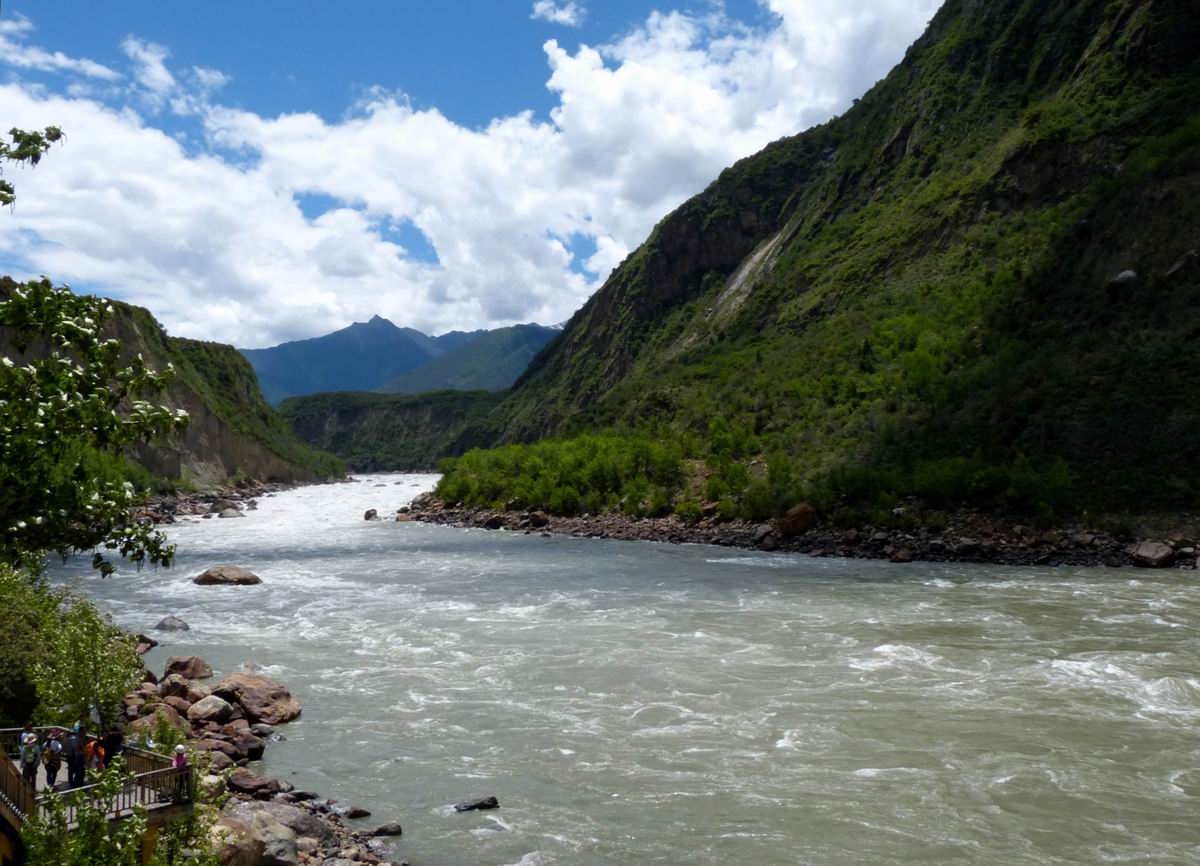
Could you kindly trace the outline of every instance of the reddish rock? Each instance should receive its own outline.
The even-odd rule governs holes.
[[[218,565],[210,568],[193,579],[193,583],[200,585],[256,585],[262,582],[260,577],[246,569],[238,566],[228,565]]]
[[[201,657],[193,655],[180,657],[174,656],[168,658],[164,671],[164,678],[174,674],[178,674],[189,680],[209,678],[213,676],[213,670],[210,664]]]
[[[542,528],[548,525],[549,519],[547,515],[541,511],[534,511],[529,514],[530,525],[535,528]]]
[[[265,677],[245,672],[235,672],[226,676],[213,690],[214,694],[241,706],[247,719],[252,723],[278,724],[292,720],[300,715],[301,707],[284,686]]]
[[[169,696],[162,699],[163,704],[172,708],[182,716],[188,715],[192,704],[183,697]]]
[[[276,780],[260,776],[244,768],[236,768],[229,776],[227,780],[227,786],[229,790],[250,796],[256,799],[269,799],[275,794],[284,790],[283,784]]]
[[[786,538],[790,538],[808,531],[817,523],[818,513],[815,507],[806,503],[802,503],[793,507],[781,518],[776,521],[776,528],[779,533]]]

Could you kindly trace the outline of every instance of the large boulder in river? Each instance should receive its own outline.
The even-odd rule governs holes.
[[[223,724],[233,716],[233,707],[224,699],[216,695],[210,695],[191,705],[187,712],[187,717],[192,723],[214,722]]]
[[[226,519],[231,518],[244,518],[245,516],[241,511],[234,509],[227,509],[222,511],[218,514],[218,518]]]
[[[227,675],[213,690],[213,694],[240,705],[251,723],[262,723],[273,725],[292,720],[300,715],[301,707],[284,686],[265,677],[245,672],[234,672]]]
[[[259,576],[242,567],[231,565],[218,565],[210,568],[193,579],[193,583],[200,585],[254,585],[262,582]]]
[[[802,503],[793,507],[782,517],[777,520],[776,527],[779,534],[786,538],[792,537],[808,531],[817,523],[818,513],[815,507],[806,503]]]
[[[454,806],[455,811],[459,813],[473,811],[488,810],[495,809],[499,807],[498,799],[494,796],[488,796],[482,798],[461,802]]]
[[[190,626],[183,620],[172,615],[164,618],[155,626],[155,630],[166,631],[186,631],[190,630]]]
[[[1175,560],[1175,551],[1167,544],[1155,541],[1142,541],[1133,548],[1132,555],[1136,564],[1143,567],[1160,568],[1170,566]]]
[[[180,657],[174,656],[168,658],[164,671],[164,678],[174,674],[178,674],[189,680],[205,679],[213,676],[213,670],[210,664],[201,657],[193,655]]]

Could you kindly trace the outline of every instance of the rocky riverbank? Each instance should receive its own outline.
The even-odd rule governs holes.
[[[277,728],[299,717],[302,708],[286,687],[255,672],[249,664],[209,686],[204,681],[213,677],[212,665],[199,656],[169,657],[161,677],[146,669],[143,683],[124,698],[127,737],[154,739],[164,722],[185,735],[197,770],[200,794],[211,803],[228,797],[210,832],[221,866],[360,866],[364,864],[402,864],[388,859],[393,837],[401,835],[399,823],[386,823],[370,829],[348,826],[347,822],[371,817],[366,809],[342,806],[315,793],[296,790],[291,784],[254,773],[246,765],[263,757],[268,744],[284,738]],[[152,637],[139,635],[139,651],[146,652],[157,643]],[[168,627],[187,626],[176,618]]]
[[[1181,531],[1163,533],[1161,537],[1137,538],[1123,532],[1103,531],[1080,525],[1045,529],[996,516],[964,511],[949,516],[939,515],[934,526],[923,522],[917,514],[905,521],[903,510],[897,515],[904,528],[867,526],[847,528],[833,527],[821,521],[815,509],[801,504],[776,521],[759,524],[720,520],[712,508],[698,522],[688,523],[675,516],[659,518],[634,518],[619,514],[556,517],[539,512],[511,512],[453,507],[426,493],[395,514],[397,520],[414,520],[451,526],[592,538],[679,543],[692,543],[805,554],[810,556],[886,560],[897,562],[967,562],[1011,565],[1197,568],[1197,541]]]

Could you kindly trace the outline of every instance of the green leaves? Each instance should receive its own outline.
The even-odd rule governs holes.
[[[125,634],[85,599],[77,599],[65,610],[56,626],[45,633],[44,657],[35,665],[33,673],[43,714],[51,716],[54,722],[69,723],[88,718],[94,709],[105,728],[118,719],[123,696],[141,680],[142,668],[133,637]]]
[[[120,343],[104,336],[104,326],[113,309],[104,299],[76,295],[44,278],[17,285],[0,305],[0,325],[11,330],[13,344],[22,355],[0,362],[0,559],[11,564],[36,564],[48,550],[62,554],[101,547],[139,564],[170,565],[174,551],[160,534],[133,519],[131,510],[141,501],[129,483],[102,470],[101,454],[121,455],[132,446],[180,431],[187,422],[186,413],[150,403],[142,397],[161,391],[174,375],[170,368],[162,374],[149,370],[140,356],[122,362]],[[115,570],[107,556],[96,552],[93,562],[104,577]]]
[[[64,136],[62,130],[55,126],[50,126],[41,131],[25,131],[15,128],[10,129],[9,134],[11,142],[0,141],[0,159],[18,163],[26,163],[34,167],[39,163],[42,156],[52,144],[61,141]],[[13,185],[7,181],[0,180],[0,205],[13,205],[16,197]]]

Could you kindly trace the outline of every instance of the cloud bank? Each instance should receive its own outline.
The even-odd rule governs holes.
[[[0,86],[0,110],[7,125],[63,127],[70,138],[35,171],[14,172],[20,198],[15,215],[0,216],[0,251],[30,274],[42,273],[149,307],[173,333],[252,347],[320,334],[376,314],[428,332],[567,319],[666,213],[705,186],[726,166],[772,141],[830,117],[887,72],[935,11],[938,0],[769,0],[771,27],[750,29],[719,14],[655,13],[616,42],[571,51],[551,39],[544,47],[556,106],[547,120],[527,112],[468,129],[433,109],[414,109],[402,95],[370,90],[343,118],[332,122],[309,112],[268,117],[223,105],[217,96],[227,77],[212,68],[171,69],[169,49],[130,37],[121,45],[131,65],[123,72],[31,46],[32,26],[22,18],[0,26],[0,64],[62,73],[61,89],[14,80]],[[182,142],[154,124],[166,111],[201,122],[204,134]],[[576,5],[549,3],[548,13]]]

